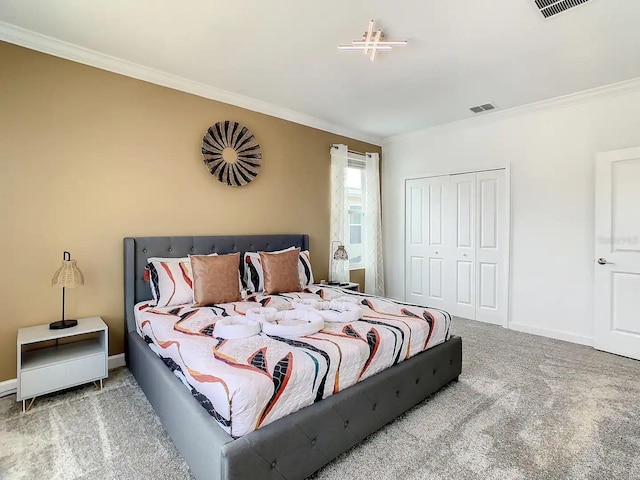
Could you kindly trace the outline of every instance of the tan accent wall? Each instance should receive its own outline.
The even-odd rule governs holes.
[[[69,319],[100,315],[109,324],[110,355],[123,352],[123,277],[122,238],[126,236],[171,235],[210,235],[276,233],[310,233],[313,270],[318,279],[328,278],[330,143],[344,143],[354,150],[380,152],[378,147],[233,106],[187,94],[0,42],[0,256],[3,273],[0,277],[0,381],[16,377],[16,334],[19,327],[48,323],[60,318],[61,291],[50,286],[52,274],[59,267],[64,249],[71,252],[85,276],[85,287],[67,291],[67,311]],[[202,161],[200,151],[202,135],[211,124],[230,119],[247,125],[262,146],[263,166],[260,175],[249,186],[238,188],[227,187],[210,176]]]

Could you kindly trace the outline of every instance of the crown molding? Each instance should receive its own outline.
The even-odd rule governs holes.
[[[428,133],[436,133],[451,129],[471,126],[548,109],[566,107],[621,95],[640,92],[640,77],[590,89],[512,108],[496,111],[443,124],[436,125],[410,132],[383,138],[383,144],[387,144]]]
[[[319,118],[246,96],[178,76],[111,56],[51,37],[4,22],[0,20],[0,40],[51,55],[151,83],[257,112],[328,132],[381,146],[383,138],[347,127]]]

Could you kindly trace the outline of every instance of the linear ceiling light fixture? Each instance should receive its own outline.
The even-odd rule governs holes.
[[[377,51],[387,51],[392,50],[393,47],[406,46],[408,42],[406,41],[390,41],[384,40],[383,32],[379,29],[375,30],[375,23],[373,19],[369,23],[367,31],[364,34],[362,40],[356,40],[351,42],[351,44],[341,44],[337,47],[342,50],[358,50],[369,56],[370,60],[374,62]]]

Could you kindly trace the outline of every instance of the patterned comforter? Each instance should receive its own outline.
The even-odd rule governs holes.
[[[450,315],[440,310],[407,305],[387,299],[352,292],[337,288],[309,286],[302,292],[277,295],[253,295],[244,301],[207,307],[180,306],[156,308],[145,303],[136,305],[136,320],[139,333],[154,351],[174,372],[228,434],[239,437],[348,387],[389,367],[449,339]],[[286,338],[261,334],[237,340],[226,340],[212,336],[215,322],[222,316],[244,314],[249,308],[266,306],[289,310],[292,299],[303,298],[331,300],[346,296],[358,298],[364,310],[364,318],[351,323],[327,323],[321,332],[299,338]]]

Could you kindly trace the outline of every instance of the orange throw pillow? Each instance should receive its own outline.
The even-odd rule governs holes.
[[[298,265],[300,248],[295,249],[277,253],[259,252],[264,278],[264,294],[273,294],[302,291],[298,270]]]
[[[232,302],[241,300],[241,296],[239,288],[238,275],[240,253],[212,256],[200,255],[189,255],[193,277],[193,306],[206,306],[215,304]]]

